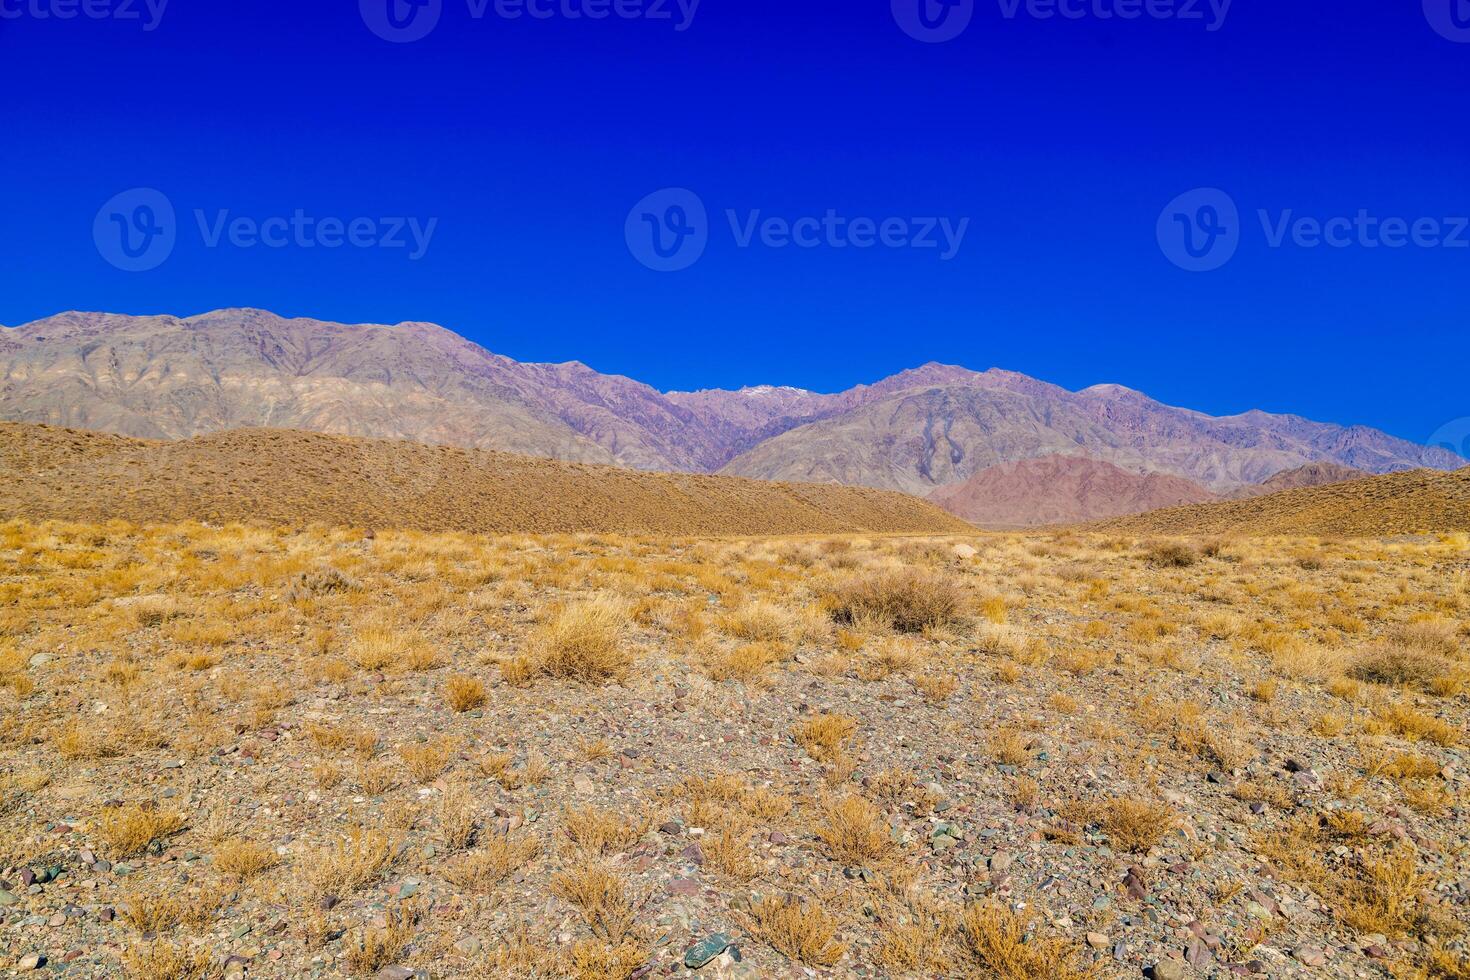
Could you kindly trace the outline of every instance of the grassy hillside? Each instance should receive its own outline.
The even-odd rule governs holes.
[[[895,492],[821,485],[781,484],[714,476],[653,473],[527,457],[497,452],[281,430],[245,429],[175,442],[148,441],[46,426],[0,423],[0,516],[95,521],[119,519],[142,523],[192,520],[279,525],[322,524],[496,533],[597,532],[654,535],[741,535],[865,532],[940,532],[970,528],[931,504]]]
[[[1470,530],[1470,467],[1452,473],[1418,470],[1323,486],[1301,488],[1251,499],[1171,508],[1091,525],[1096,529],[1148,534],[1249,534],[1372,536]]]

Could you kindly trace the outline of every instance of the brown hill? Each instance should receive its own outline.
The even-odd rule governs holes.
[[[230,309],[189,317],[66,313],[0,332],[0,418],[178,440],[235,428],[268,427],[443,444],[637,468],[871,486],[923,495],[996,464],[1061,453],[1103,459],[1130,471],[1174,474],[1223,492],[1320,459],[1379,473],[1422,466],[1453,468],[1467,462],[1442,449],[1420,447],[1369,429],[1344,427],[1258,412],[1222,419],[1160,404],[1124,387],[1105,385],[1074,392],[1009,371],[978,371],[932,363],[832,395],[768,385],[732,391],[662,392],[626,377],[602,374],[581,363],[531,364],[503,358],[435,324],[353,325],[281,317],[260,310]]]
[[[1364,471],[1330,462],[1316,462],[1276,474],[1261,483],[1241,487],[1226,496],[1232,499],[1246,499],[1298,488],[1327,485],[1361,479],[1373,475]]]
[[[1367,537],[1470,530],[1470,467],[1451,473],[1417,470],[1322,486],[1295,489],[1256,498],[1168,509],[1089,525],[1091,529],[1141,534],[1189,535],[1207,534],[1316,535]]]
[[[1087,521],[1138,513],[1159,508],[1217,500],[1215,494],[1183,478],[1154,473],[1139,475],[1102,461],[1073,456],[1055,455],[986,468],[964,482],[935,490],[928,499],[955,514],[983,527],[1010,528]]]
[[[0,517],[102,521],[117,518],[139,523],[192,520],[280,525],[322,524],[501,533],[601,532],[650,535],[749,535],[860,532],[954,532],[974,529],[931,504],[898,493],[861,488],[766,483],[727,477],[642,472],[615,467],[561,462],[489,451],[278,430],[246,429],[174,442],[152,441],[46,426],[0,423]]]

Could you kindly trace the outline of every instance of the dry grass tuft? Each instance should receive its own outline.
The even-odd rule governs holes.
[[[1160,804],[1119,797],[1102,804],[1098,807],[1097,821],[1115,847],[1125,851],[1142,853],[1159,844],[1165,835],[1178,825],[1179,817],[1171,808]]]
[[[621,944],[632,935],[638,905],[628,897],[625,879],[607,865],[587,863],[555,875],[552,879],[550,889],[552,894],[563,899],[577,908],[587,926],[595,936],[611,944]]]
[[[846,954],[846,946],[836,941],[838,921],[816,903],[803,903],[792,897],[780,898],[769,895],[753,905],[748,918],[748,929],[750,933],[790,959],[814,967],[822,968],[834,966]]]
[[[385,833],[376,830],[356,829],[339,841],[320,849],[301,865],[309,892],[315,897],[328,895],[345,896],[378,879],[395,862],[397,846]]]
[[[240,839],[234,838],[223,843],[216,848],[214,854],[214,867],[222,873],[235,875],[241,878],[253,877],[275,866],[279,862],[276,853],[269,847]]]
[[[486,701],[485,685],[477,678],[461,675],[456,675],[447,679],[444,685],[444,698],[447,705],[456,713],[463,713],[482,707]]]
[[[624,643],[624,636],[630,621],[629,613],[623,603],[609,596],[601,595],[594,598],[573,603],[557,613],[532,635],[528,666],[532,674],[592,683],[621,678],[632,665],[632,659]]]
[[[814,832],[832,858],[846,865],[879,864],[892,857],[897,849],[877,808],[860,796],[851,795],[838,799],[828,798],[821,801],[816,814]]]
[[[626,819],[618,814],[593,807],[566,809],[563,819],[563,832],[579,850],[593,857],[613,854],[631,849],[648,830],[651,819],[645,815]]]
[[[845,742],[852,737],[856,730],[856,721],[850,716],[822,714],[800,723],[793,728],[792,733],[796,741],[817,761],[832,761],[838,756]]]
[[[135,945],[122,954],[121,963],[126,974],[135,980],[210,980],[221,975],[214,958],[207,950],[181,946],[165,942],[155,942]]]
[[[537,855],[541,847],[535,839],[496,835],[490,837],[474,850],[452,859],[445,867],[444,876],[453,884],[471,893],[483,893],[502,883]]]
[[[143,852],[153,841],[163,839],[181,830],[185,824],[185,818],[177,812],[138,804],[131,804],[104,810],[97,822],[96,832],[99,840],[114,854],[120,857],[126,857]]]
[[[1085,980],[1095,972],[1076,967],[1077,951],[1065,940],[1028,934],[1028,921],[1005,908],[994,904],[976,904],[967,907],[962,914],[958,930],[962,951],[969,962],[995,980],[1035,980],[1044,976],[1050,980]]]
[[[868,623],[877,622],[900,632],[918,633],[926,629],[955,625],[961,623],[962,593],[950,579],[916,569],[874,573],[851,579],[836,589],[831,597],[833,618],[840,624]]]

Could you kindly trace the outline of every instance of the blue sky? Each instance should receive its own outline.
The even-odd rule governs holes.
[[[233,305],[346,321],[434,320],[518,360],[581,360],[667,389],[776,382],[832,391],[930,360],[1014,369],[1071,387],[1119,381],[1166,401],[1220,414],[1257,407],[1379,427],[1417,441],[1470,412],[1470,246],[1455,218],[1470,214],[1470,126],[1465,125],[1470,59],[1470,0],[1318,2],[1062,0],[1076,16],[1046,16],[1049,0],[979,0],[957,37],[930,44],[904,33],[919,0],[701,0],[577,0],[514,0],[551,15],[508,17],[474,0],[444,0],[432,32],[407,44],[378,37],[389,0],[231,4],[186,0],[87,0],[102,17],[57,17],[85,0],[0,0],[0,83],[5,88],[0,322],[14,325],[67,309],[187,314]],[[96,243],[135,219],[136,197],[103,206],[133,188],[155,188],[175,211],[172,251],[149,271],[119,269]],[[1237,209],[1223,266],[1204,273],[1180,269],[1169,227],[1205,229],[1200,196],[1164,209],[1194,188],[1218,188]],[[677,271],[653,271],[636,230],[670,225],[665,188],[686,188],[705,212],[697,261]],[[1396,217],[1418,232],[1400,248],[1383,244],[1381,222]],[[1320,244],[1302,218],[1329,225],[1341,247]],[[912,248],[913,238],[943,241],[943,219],[959,247]],[[865,219],[888,240],[853,247]],[[285,231],[298,211],[308,233]],[[285,246],[251,244],[260,232]]]

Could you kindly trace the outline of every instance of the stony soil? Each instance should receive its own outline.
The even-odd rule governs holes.
[[[1464,740],[1469,551],[1463,538],[1344,542],[1301,540],[1160,543],[1073,535],[649,541],[604,537],[515,537],[10,522],[0,537],[0,970],[42,967],[72,977],[659,976],[691,972],[716,977],[948,977],[1465,976],[1461,930],[1470,919]],[[343,877],[342,840],[357,840],[357,881]],[[499,872],[473,879],[467,862],[509,855]]]

